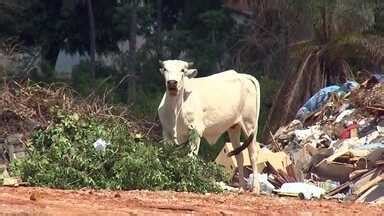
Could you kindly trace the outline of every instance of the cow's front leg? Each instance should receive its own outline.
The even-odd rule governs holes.
[[[172,133],[171,133],[168,131],[164,129],[163,128],[162,133],[163,141],[166,142],[174,142],[173,136]]]
[[[191,143],[191,150],[189,154],[189,156],[198,156],[199,149],[201,140],[200,136],[197,137],[193,139],[195,140]]]
[[[197,127],[190,126],[189,129],[189,133],[188,140],[191,150],[189,154],[189,156],[197,156],[199,151],[201,140],[202,133],[201,132]]]

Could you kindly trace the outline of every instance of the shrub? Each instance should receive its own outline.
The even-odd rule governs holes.
[[[151,143],[144,139],[131,136],[126,125],[114,119],[100,121],[84,116],[80,116],[75,113],[69,114],[57,110],[56,117],[52,125],[45,130],[39,130],[32,137],[28,146],[28,158],[13,162],[11,169],[15,175],[20,175],[25,181],[37,186],[46,186],[58,188],[77,188],[88,187],[93,188],[128,189],[172,190],[198,192],[217,192],[221,190],[215,182],[224,181],[227,177],[222,168],[212,163],[207,163],[198,158],[188,157],[184,150],[169,144],[160,145]],[[100,138],[109,142],[105,151],[94,148],[93,143]]]

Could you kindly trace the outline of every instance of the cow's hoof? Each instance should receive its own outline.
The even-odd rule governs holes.
[[[240,196],[240,194],[244,194],[246,192],[243,188],[239,188],[238,192],[237,192]]]
[[[257,187],[255,187],[251,189],[252,196],[253,195],[259,196],[260,194],[260,189]]]
[[[251,191],[252,195],[256,196],[260,196],[260,190],[254,190],[254,189]]]

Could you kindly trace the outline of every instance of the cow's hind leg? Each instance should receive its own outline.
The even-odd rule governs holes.
[[[231,142],[233,146],[233,148],[236,148],[240,146],[240,141],[241,129],[240,125],[237,124],[228,129],[228,134]],[[239,171],[239,181],[241,188],[245,190],[246,188],[244,176],[244,171],[243,167],[244,161],[243,155],[241,153],[236,155],[236,159]]]
[[[255,131],[255,127],[251,124],[242,124],[242,128],[247,137],[251,135],[251,133],[255,133],[253,139],[248,147],[251,165],[252,165],[253,177],[252,188],[252,192],[256,194],[260,194],[260,186],[258,174],[257,160],[260,149],[260,145],[256,141],[257,131]]]

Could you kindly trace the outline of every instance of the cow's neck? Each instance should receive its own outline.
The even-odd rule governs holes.
[[[180,114],[182,110],[183,98],[184,93],[184,89],[181,89],[178,94],[177,96],[171,96],[167,91],[165,101],[166,99],[167,109],[169,114],[169,118],[170,124],[174,126],[173,129],[173,138],[176,143],[177,143],[177,138],[178,136],[177,131],[177,127],[179,119]]]
[[[180,90],[179,94],[176,96],[172,96],[167,92],[165,100],[166,100],[166,104],[168,105],[168,110],[173,117],[176,117],[181,110],[183,99],[183,94],[184,94],[182,90]]]

